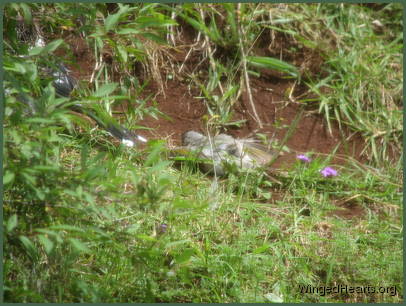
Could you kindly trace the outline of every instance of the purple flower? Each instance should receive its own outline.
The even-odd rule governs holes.
[[[325,177],[330,177],[337,176],[338,174],[338,172],[334,169],[330,167],[326,167],[319,172]]]
[[[158,233],[161,234],[165,233],[167,231],[168,225],[166,224],[160,224],[158,228]]]
[[[299,154],[301,155],[298,155],[295,157],[303,162],[308,163],[312,160],[310,158],[303,154]]]

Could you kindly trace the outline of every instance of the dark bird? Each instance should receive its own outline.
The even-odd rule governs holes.
[[[108,131],[111,135],[119,140],[126,146],[133,146],[138,142],[147,142],[145,138],[136,134],[120,125],[110,114],[99,105],[95,104],[89,106],[78,103],[67,107],[72,111],[83,115],[90,118],[96,122],[98,126]],[[19,18],[16,27],[18,45],[25,46],[27,48],[16,48],[12,51],[17,54],[17,58],[23,59],[30,57],[24,53],[36,47],[45,47],[46,43],[42,34],[39,24],[34,20],[32,24],[27,24],[23,18]],[[41,67],[40,70],[48,77],[54,78],[52,84],[55,89],[56,94],[60,97],[64,97],[69,98],[72,92],[77,87],[78,82],[71,74],[69,69],[61,63],[59,64],[49,64],[48,67]],[[42,112],[45,107],[31,97],[18,85],[19,83],[12,74],[6,72],[5,79],[15,85],[19,92],[18,96],[20,101],[27,105],[25,112],[30,115],[34,115]],[[8,95],[7,87],[4,92]],[[23,55],[18,53],[23,51]]]
[[[81,104],[75,104],[70,106],[71,110],[86,115],[92,119],[102,128],[109,132],[114,137],[121,141],[125,145],[130,147],[134,146],[138,142],[148,142],[145,138],[123,127],[106,111],[99,105],[97,105],[90,107],[85,107]],[[69,97],[79,82],[74,77],[70,75],[70,71],[63,65],[59,64],[56,69],[51,72],[52,77],[54,78],[53,85],[57,94],[62,97]]]

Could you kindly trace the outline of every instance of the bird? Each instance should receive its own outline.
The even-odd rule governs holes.
[[[71,72],[66,66],[60,63],[56,65],[56,68],[52,69],[46,69],[46,70],[54,79],[52,84],[55,89],[56,94],[62,97],[69,97],[72,92],[75,88],[77,86],[78,82],[75,78],[71,76],[70,72]]]
[[[71,111],[87,116],[96,122],[98,126],[104,129],[121,142],[124,146],[132,147],[138,142],[147,142],[147,139],[123,127],[104,109],[99,105],[92,104],[91,106],[85,106],[81,103],[78,103],[68,106]],[[40,69],[46,77],[53,79],[52,84],[58,97],[62,97],[69,98],[79,82],[72,75],[70,70],[64,65],[60,59],[56,59],[56,63],[49,63],[45,66],[41,66]],[[29,50],[35,47],[45,47],[46,44],[39,25],[34,19],[32,24],[26,24],[24,19],[18,18],[16,31],[18,41],[27,45]],[[19,100],[27,106],[26,113],[30,115],[34,115],[41,112],[41,106],[30,96],[25,94],[23,90],[20,89]],[[21,58],[30,58],[26,55],[17,55]],[[9,73],[6,77],[13,78]]]
[[[100,127],[104,129],[121,142],[124,146],[133,147],[138,142],[147,142],[147,139],[123,127],[105,110],[100,105],[96,104],[91,106],[85,107],[81,103],[77,103],[69,107],[73,111],[88,116],[96,122]],[[49,73],[54,79],[52,84],[55,89],[56,94],[61,97],[69,97],[79,82],[70,74],[70,70],[65,66],[60,63]]]
[[[235,138],[230,135],[224,134],[219,134],[213,137],[207,136],[195,131],[191,130],[182,134],[182,145],[189,151],[196,155],[200,159],[207,161],[199,164],[204,172],[213,173],[218,176],[222,176],[226,175],[230,166],[234,165],[240,169],[245,170],[264,166],[272,161],[276,156],[276,152],[271,151],[265,146],[261,144],[256,140],[251,138]]]

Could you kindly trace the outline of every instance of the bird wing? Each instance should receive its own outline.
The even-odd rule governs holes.
[[[275,156],[274,152],[270,151],[267,147],[261,144],[254,141],[245,141],[244,144],[244,152],[250,156],[258,165],[264,165],[272,161]]]

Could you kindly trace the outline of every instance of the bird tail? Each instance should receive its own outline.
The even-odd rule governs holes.
[[[97,125],[108,132],[122,143],[127,146],[132,147],[138,142],[148,142],[145,138],[127,129],[122,126],[105,110],[99,104],[93,105],[91,108],[85,107],[79,104],[73,105],[73,110],[77,112],[81,113],[89,117],[95,121]]]

